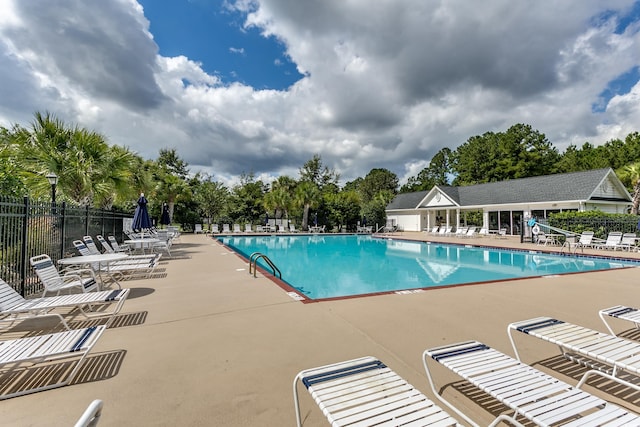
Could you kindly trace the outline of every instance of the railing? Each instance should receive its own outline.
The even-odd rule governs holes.
[[[253,273],[254,277],[256,277],[257,261],[262,258],[272,270],[272,274],[282,280],[282,276],[280,270],[275,265],[266,255],[259,252],[255,252],[250,255],[249,261],[249,274]]]
[[[123,218],[129,218],[133,215],[118,212],[94,209],[69,205],[65,203],[53,205],[49,202],[29,200],[28,198],[18,199],[0,196],[0,277],[25,297],[40,293],[43,289],[29,264],[29,258],[41,254],[48,254],[54,262],[74,252],[72,241],[86,235],[114,235],[118,240],[122,240]]]

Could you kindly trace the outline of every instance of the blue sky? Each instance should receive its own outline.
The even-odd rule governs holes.
[[[286,46],[275,37],[263,37],[257,27],[243,28],[245,14],[227,7],[224,1],[210,0],[144,0],[139,2],[144,8],[145,17],[150,20],[150,30],[160,50],[161,55],[170,57],[183,55],[201,63],[203,70],[220,77],[225,84],[238,82],[260,89],[285,90],[302,77],[286,53]]]
[[[489,0],[473,3],[464,0],[349,0],[113,0],[97,2],[70,0],[0,0],[0,126],[30,125],[35,111],[51,112],[64,121],[101,132],[110,143],[128,147],[145,158],[156,159],[161,148],[174,148],[191,167],[231,186],[248,172],[267,183],[283,174],[297,179],[300,166],[317,154],[341,175],[341,183],[365,176],[372,168],[386,168],[396,173],[402,182],[419,173],[442,147],[454,149],[472,137],[490,131],[502,131],[522,122],[543,133],[561,153],[570,145],[599,144],[640,131],[640,0],[567,0],[563,1]]]
[[[606,105],[614,96],[618,96],[628,94],[632,89],[640,80],[640,67],[634,66],[629,70],[609,81],[606,87],[600,94],[599,99],[600,103],[594,104],[593,109],[594,112],[602,113],[606,112]]]

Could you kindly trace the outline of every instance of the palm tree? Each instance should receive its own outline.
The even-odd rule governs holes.
[[[187,165],[177,154],[176,149],[160,149],[155,177],[158,182],[155,193],[160,195],[167,201],[170,218],[174,218],[174,208],[177,199],[183,200],[191,198],[192,194],[191,189],[186,179],[188,174],[188,169]]]
[[[94,205],[104,209],[111,209],[114,203],[119,200],[123,201],[127,199],[131,184],[135,162],[135,155],[127,149],[119,146],[111,146],[104,157],[99,169],[100,173],[96,178],[96,182],[94,186],[95,198]]]
[[[308,224],[309,210],[312,208],[316,208],[320,203],[322,195],[317,185],[308,181],[303,181],[297,187],[295,193],[295,200],[297,205],[303,208],[302,229],[306,231],[308,228]]]
[[[292,199],[290,193],[282,188],[271,189],[273,190],[266,194],[263,200],[264,207],[268,211],[274,211],[274,219],[279,217],[288,219],[288,211],[290,210],[292,203]]]
[[[20,157],[25,170],[25,181],[36,197],[45,194],[50,188],[45,176],[52,172],[58,175],[58,192],[61,198],[71,200],[81,205],[91,205],[95,202],[101,207],[110,208],[119,193],[127,191],[130,182],[131,168],[135,155],[126,149],[116,146],[110,147],[103,136],[95,132],[80,127],[70,128],[51,114],[36,113],[30,130],[20,130],[15,133],[15,138],[20,146]]]
[[[276,193],[272,190],[266,194],[265,195],[263,199],[263,205],[266,211],[269,212],[273,211],[274,213],[274,218],[275,218],[277,211],[279,207],[278,203],[279,203]]]
[[[159,180],[159,183],[156,189],[156,194],[160,194],[167,200],[169,213],[170,218],[174,218],[174,211],[175,203],[177,199],[189,198],[191,195],[191,191],[186,181],[178,176],[168,173],[163,173],[158,176]]]
[[[69,150],[69,142],[71,138],[71,131],[66,128],[63,122],[48,113],[44,115],[38,112],[33,123],[30,130],[22,129],[14,133],[15,140],[19,145],[19,156],[24,167],[24,175],[25,183],[35,197],[46,195],[50,187],[45,177],[48,173],[52,172],[59,176],[58,190],[62,195],[66,194],[66,187],[69,181],[66,176],[62,179],[67,161],[66,156]]]
[[[629,185],[633,188],[632,193],[632,206],[631,213],[637,215],[639,210],[640,204],[640,161],[639,163],[635,163],[624,166],[620,174],[621,175],[621,179],[625,184]]]
[[[77,128],[71,132],[65,155],[65,164],[59,174],[59,184],[65,191],[66,196],[83,206],[91,205],[97,193],[107,193],[106,185],[102,185],[105,180],[105,176],[113,172],[104,170],[109,150],[108,146],[101,135],[84,129]]]

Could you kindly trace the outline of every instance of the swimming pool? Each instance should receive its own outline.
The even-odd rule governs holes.
[[[313,300],[430,288],[463,284],[611,269],[638,265],[637,263],[588,257],[565,256],[464,245],[455,245],[375,238],[368,235],[341,235],[335,236],[313,235],[293,236],[220,236],[218,240],[247,258],[254,252],[266,254],[280,270],[284,282],[306,297]],[[258,261],[259,266],[271,271],[262,261]]]

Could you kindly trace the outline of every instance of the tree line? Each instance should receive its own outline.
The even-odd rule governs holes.
[[[171,148],[160,149],[157,160],[144,159],[127,148],[108,144],[105,136],[90,130],[65,123],[49,113],[36,113],[30,126],[13,125],[9,128],[0,127],[0,194],[16,197],[46,198],[50,193],[50,186],[45,176],[52,172],[58,175],[57,199],[84,206],[133,212],[139,193],[144,192],[150,202],[150,214],[159,219],[162,203],[168,203],[172,223],[188,227],[196,223],[263,223],[269,218],[292,220],[304,230],[314,222],[332,229],[353,229],[358,222],[383,225],[386,219],[385,208],[398,193],[429,190],[435,185],[450,185],[459,186],[527,177],[608,167],[612,167],[634,196],[634,209],[636,213],[640,196],[640,133],[630,133],[624,141],[615,139],[596,147],[587,142],[580,147],[571,145],[561,154],[542,133],[525,124],[517,124],[502,132],[490,132],[470,138],[455,149],[443,148],[434,155],[428,166],[400,187],[398,175],[384,168],[374,168],[366,175],[339,186],[340,176],[334,169],[324,164],[320,155],[316,154],[301,166],[297,177],[281,176],[269,183],[256,179],[252,172],[242,175],[239,184],[229,187],[204,173],[190,173],[188,164]]]

